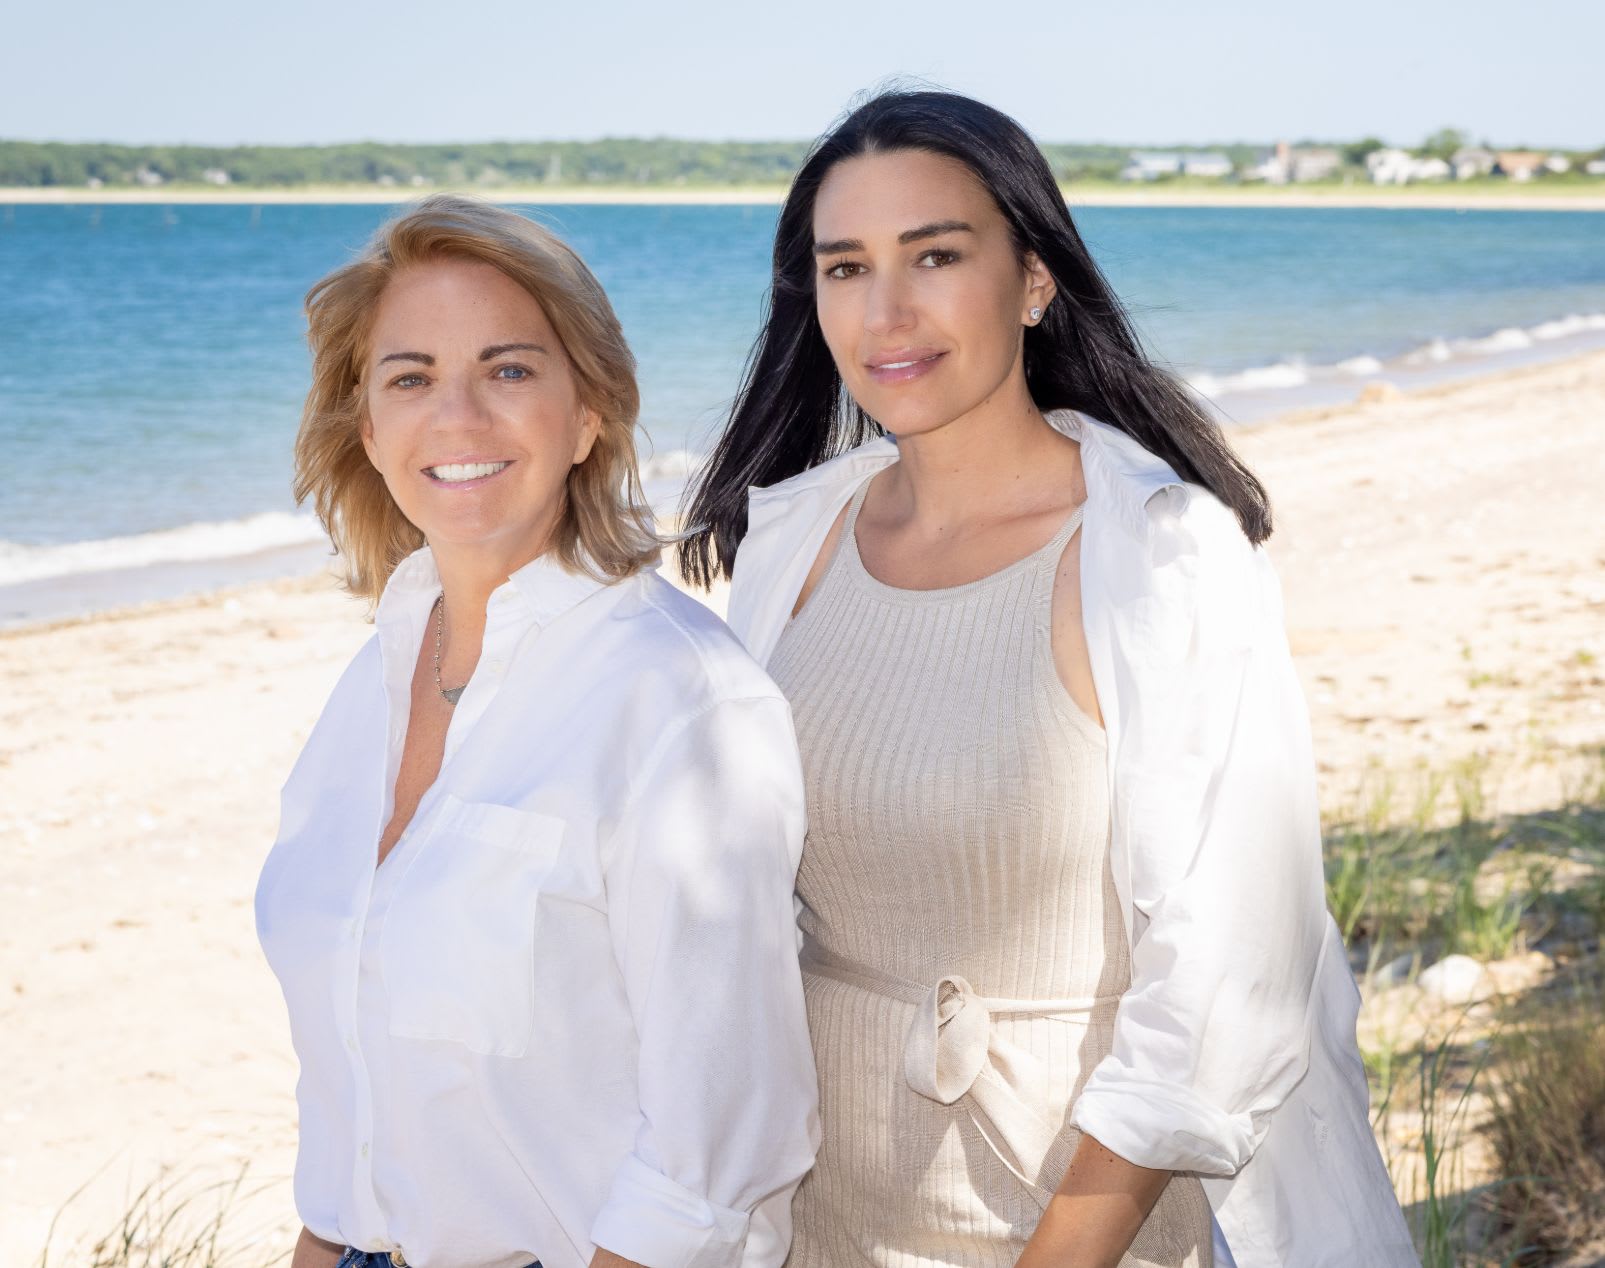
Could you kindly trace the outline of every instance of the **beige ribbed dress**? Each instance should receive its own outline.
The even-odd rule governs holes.
[[[1079,510],[1041,551],[972,584],[930,591],[897,590],[869,576],[858,554],[854,529],[867,484],[854,496],[835,555],[809,601],[785,631],[768,668],[792,703],[806,773],[809,829],[799,877],[807,1005],[820,1080],[823,1146],[794,1204],[795,1238],[789,1268],[954,1266],[1012,1268],[1073,1155],[1079,1135],[1067,1120],[1077,1091],[1110,1045],[1114,1008],[1129,979],[1129,960],[1108,858],[1109,821],[1103,731],[1073,703],[1058,677],[1051,649],[1051,600],[1057,564],[1080,521]],[[1173,1178],[1121,1265],[1209,1268],[1211,1221],[1197,1178]]]

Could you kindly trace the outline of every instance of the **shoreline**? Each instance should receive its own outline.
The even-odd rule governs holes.
[[[500,187],[422,187],[358,188],[337,186],[282,189],[191,188],[87,189],[76,187],[0,187],[0,206],[49,205],[398,205],[432,193],[461,192],[497,203],[523,205],[768,206],[781,204],[787,191],[785,186],[679,189]],[[1070,206],[1113,207],[1430,210],[1451,211],[1560,211],[1605,212],[1605,181],[1600,190],[1572,194],[1459,191],[1452,184],[1422,186],[1417,193],[1292,190],[1284,188],[1237,191],[1155,191],[1144,193],[1060,186]]]

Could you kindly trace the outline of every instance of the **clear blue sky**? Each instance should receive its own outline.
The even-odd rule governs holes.
[[[90,0],[80,5],[18,0],[0,22],[0,138],[145,142],[310,143],[364,139],[419,141],[666,135],[706,138],[811,138],[859,91],[891,75],[922,76],[1009,110],[1041,139],[1145,144],[1377,136],[1412,144],[1440,126],[1458,126],[1500,145],[1605,146],[1605,0],[1188,0],[916,0],[912,3],[586,0],[470,0],[460,11],[415,0],[276,0],[246,5],[223,0]]]

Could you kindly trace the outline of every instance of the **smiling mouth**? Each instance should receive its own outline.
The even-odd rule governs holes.
[[[462,483],[495,475],[511,464],[506,461],[495,462],[442,464],[424,469],[424,473],[432,479],[442,483]]]
[[[923,355],[913,356],[904,355],[899,360],[867,363],[867,368],[871,378],[883,384],[894,384],[918,379],[927,373],[946,355],[944,350]]]

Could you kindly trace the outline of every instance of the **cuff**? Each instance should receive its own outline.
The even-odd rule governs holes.
[[[633,1154],[626,1158],[616,1174],[612,1189],[591,1229],[592,1244],[649,1268],[732,1268],[741,1262],[749,1225],[749,1214],[713,1204],[650,1167]]]
[[[1113,1074],[1107,1064],[1096,1069],[1075,1103],[1071,1123],[1128,1162],[1152,1169],[1195,1172],[1208,1176],[1232,1176],[1250,1160],[1261,1138],[1250,1113],[1227,1114],[1176,1084],[1138,1078],[1123,1069]]]

